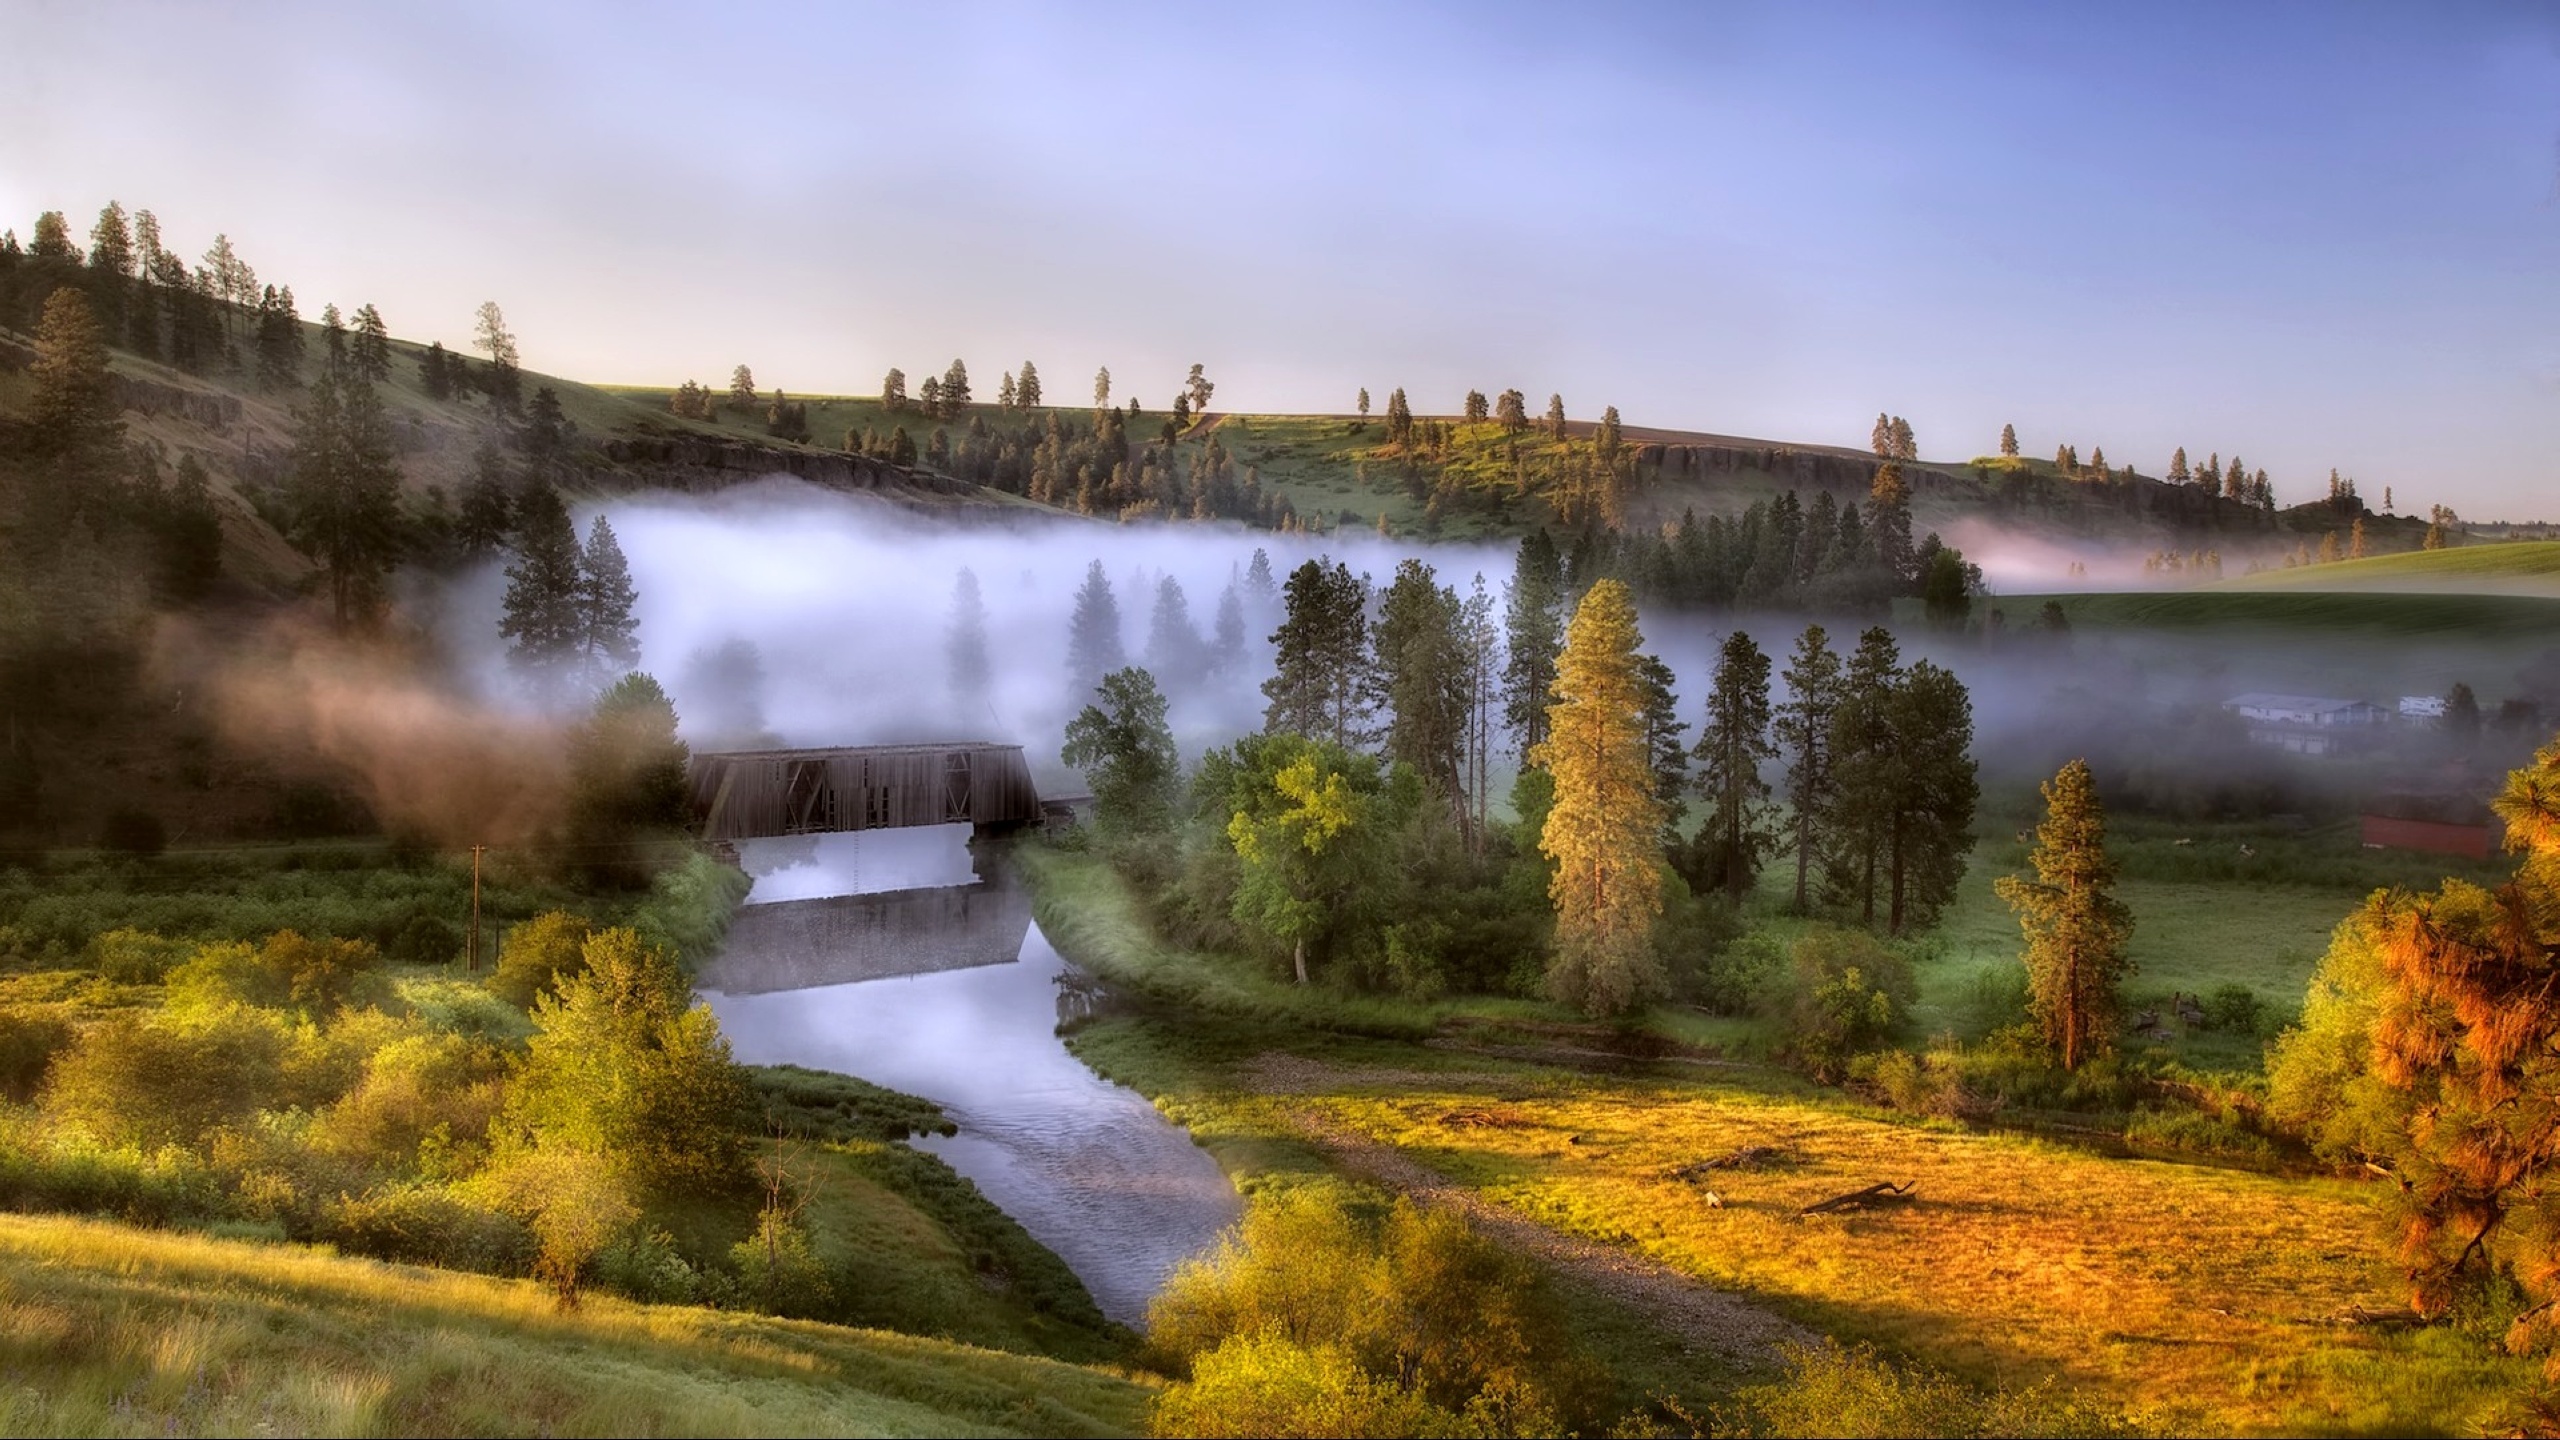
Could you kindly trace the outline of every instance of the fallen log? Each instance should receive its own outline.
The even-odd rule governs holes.
[[[1869,1186],[1802,1207],[1795,1212],[1795,1218],[1857,1210],[1888,1204],[1906,1203],[1914,1198],[1915,1182],[1880,1182]]]

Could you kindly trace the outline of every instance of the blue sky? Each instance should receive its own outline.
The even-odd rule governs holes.
[[[1879,409],[1909,416],[1929,457],[1978,454],[2011,421],[2034,454],[2067,442],[2157,471],[2175,446],[2242,454],[2292,500],[2315,496],[2333,465],[2410,509],[2441,500],[2472,516],[2556,516],[2551,419],[2560,397],[2560,18],[2553,6],[2051,6],[1274,7],[522,8],[85,5],[14,6],[0,87],[0,217],[24,231],[39,208],[152,207],[187,254],[225,230],[265,278],[291,281],[304,305],[378,303],[398,333],[463,343],[480,299],[502,303],[534,368],[611,381],[718,380],[742,360],[770,387],[869,392],[892,363],[920,375],[961,355],[981,377],[1032,358],[1054,396],[1081,397],[1096,365],[1158,407],[1194,360],[1218,380],[1221,408],[1346,409],[1358,386],[1450,411],[1468,387],[1562,393],[1576,415],[1614,402],[1632,423],[1857,445]]]

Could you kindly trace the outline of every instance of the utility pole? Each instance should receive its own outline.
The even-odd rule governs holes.
[[[480,896],[481,858],[486,847],[475,843],[471,848],[473,866],[472,877],[471,912],[466,951],[466,969],[468,973],[477,973],[477,941],[480,925]]]

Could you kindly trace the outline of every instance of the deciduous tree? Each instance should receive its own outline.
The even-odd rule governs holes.
[[[1152,833],[1168,824],[1180,776],[1178,757],[1167,722],[1167,702],[1150,672],[1129,666],[1106,675],[1097,686],[1095,703],[1085,706],[1067,726],[1061,760],[1084,775],[1095,798],[1097,822],[1107,835],[1124,836]]]

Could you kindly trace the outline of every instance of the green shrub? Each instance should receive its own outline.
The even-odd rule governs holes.
[[[1150,1433],[1170,1437],[1424,1437],[1534,1433],[1479,1426],[1386,1379],[1375,1378],[1339,1345],[1299,1343],[1272,1332],[1232,1336],[1195,1361],[1190,1379],[1168,1387],[1155,1401],[1150,1414]]]
[[[668,1231],[654,1230],[630,1233],[598,1254],[594,1268],[595,1283],[600,1287],[645,1304],[688,1304],[711,1299],[705,1276],[686,1261]]]
[[[70,1044],[75,1034],[71,1025],[59,1015],[33,1007],[13,1006],[0,1008],[0,1097],[21,1104],[36,1095],[55,1056]]]
[[[351,1252],[392,1260],[494,1274],[525,1274],[532,1268],[535,1251],[534,1237],[523,1222],[494,1208],[471,1202],[442,1185],[403,1183],[352,1197],[342,1196],[321,1206],[316,1236]]]
[[[433,915],[413,914],[404,921],[382,949],[389,958],[402,964],[441,965],[451,962],[461,954],[463,937],[458,927]]]
[[[519,1006],[530,1007],[539,997],[553,993],[562,977],[580,972],[585,966],[583,949],[593,930],[585,917],[556,909],[510,928],[501,942],[497,967],[487,983],[491,991]]]
[[[289,929],[274,933],[255,949],[241,942],[206,945],[167,975],[168,1004],[173,1011],[218,1009],[232,1004],[293,1011],[309,1019],[325,1018],[353,1004],[391,1003],[396,993],[378,971],[381,955],[369,942],[305,937]]]
[[[2265,1010],[2265,1004],[2254,989],[2237,983],[2219,986],[2201,999],[2207,1029],[2250,1036],[2259,1033]]]
[[[103,976],[127,984],[158,984],[193,952],[192,945],[128,927],[100,934],[89,942],[89,964]]]
[[[807,1230],[780,1212],[769,1210],[759,1216],[756,1233],[732,1246],[728,1256],[740,1275],[740,1294],[759,1308],[780,1315],[808,1317],[826,1314],[833,1297],[825,1268],[817,1259]]]
[[[2023,1389],[1980,1392],[1941,1372],[1886,1360],[1865,1344],[1850,1348],[1828,1339],[1819,1347],[1789,1346],[1782,1351],[1789,1373],[1783,1382],[1744,1389],[1740,1397],[1748,1415],[1741,1433],[1770,1437],[1885,1437],[1918,1436],[1983,1437],[2132,1437],[2164,1433],[2148,1417],[2071,1394],[2051,1380]]]
[[[233,1007],[183,1026],[165,1019],[149,1021],[127,1015],[112,1016],[90,1027],[53,1061],[43,1101],[47,1113],[105,1146],[132,1144],[146,1151],[169,1145],[196,1146],[214,1128],[247,1122],[280,1086],[288,1032],[270,1015]]]

